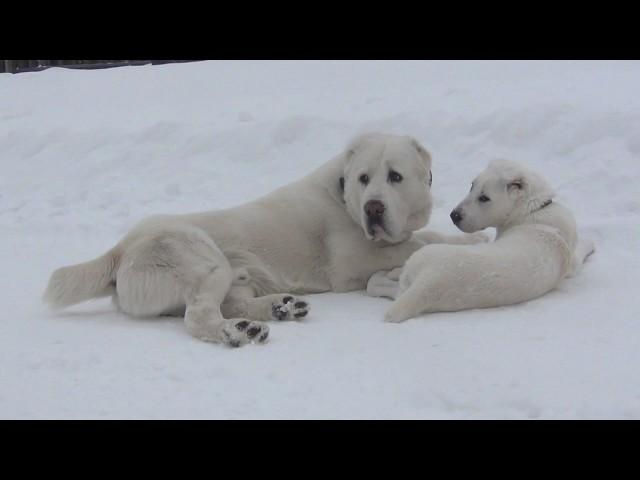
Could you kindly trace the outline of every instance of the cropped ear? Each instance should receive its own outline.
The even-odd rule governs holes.
[[[334,200],[341,204],[345,204],[344,195],[345,181],[344,176],[345,154],[344,151],[327,164],[320,169],[319,173],[319,180],[323,185]]]
[[[344,197],[345,187],[345,177],[348,173],[349,168],[353,156],[362,146],[366,142],[376,134],[372,133],[368,133],[356,137],[350,141],[342,153],[336,156],[333,160],[323,167],[321,175],[323,179],[322,181],[327,189],[332,198],[341,204],[345,203]]]
[[[555,192],[548,182],[534,172],[529,172],[525,175],[520,175],[507,182],[507,191],[511,194],[517,195],[526,202],[526,208],[530,211],[535,211],[550,200],[555,196]]]
[[[431,161],[432,163],[431,155],[427,151],[417,140],[412,137],[408,137],[410,140],[412,144],[416,149],[424,162],[427,169],[431,169]]]
[[[408,137],[410,140],[412,145],[417,151],[420,157],[423,161],[423,165],[426,171],[426,180],[431,187],[432,181],[432,176],[431,169],[432,161],[431,156],[427,150],[415,139],[412,137]]]
[[[519,191],[524,191],[526,186],[527,186],[525,179],[522,177],[518,177],[511,180],[507,183],[507,190],[510,194],[511,193]]]
[[[352,139],[347,146],[343,154],[345,162],[345,167],[347,167],[355,153],[363,147],[367,143],[372,139],[380,135],[380,134],[373,132],[361,134]]]

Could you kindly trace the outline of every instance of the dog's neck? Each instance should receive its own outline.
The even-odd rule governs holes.
[[[553,203],[552,199],[548,199],[539,206],[531,210],[526,214],[524,216],[516,215],[510,219],[501,226],[496,228],[496,239],[500,236],[505,232],[511,228],[519,225],[531,223],[537,223],[536,220],[535,215]]]

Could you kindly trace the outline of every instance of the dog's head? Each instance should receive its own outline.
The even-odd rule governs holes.
[[[375,241],[383,240],[390,243],[396,243],[408,239],[413,231],[420,229],[428,222],[432,208],[431,193],[431,158],[428,152],[412,137],[372,133],[360,136],[351,142],[342,156],[343,160],[342,174],[339,179],[339,188],[347,210],[355,222],[361,226],[367,239]]]
[[[501,227],[519,217],[525,216],[541,207],[547,202],[552,199],[555,194],[552,188],[544,179],[521,164],[513,161],[503,160],[494,160],[488,166],[472,183],[470,193],[451,213],[451,219],[460,230],[469,233],[481,230],[490,227]]]

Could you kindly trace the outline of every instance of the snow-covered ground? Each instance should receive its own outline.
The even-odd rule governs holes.
[[[640,62],[261,62],[207,62],[88,71],[53,69],[37,73],[0,74],[0,303],[0,418],[640,418]],[[447,213],[467,193],[471,179],[494,157],[523,160],[552,180],[560,200],[573,208],[582,234],[595,240],[598,249],[578,276],[540,299],[512,307],[425,316],[397,325],[382,323],[388,300],[368,298],[361,292],[312,296],[312,313],[301,323],[272,324],[268,344],[234,349],[192,340],[178,319],[133,320],[115,312],[108,299],[82,304],[62,314],[50,314],[39,300],[53,268],[94,258],[113,245],[128,228],[147,214],[184,212],[227,207],[255,198],[305,174],[337,153],[354,134],[368,130],[412,134],[432,152],[435,206],[430,228],[455,233]]]

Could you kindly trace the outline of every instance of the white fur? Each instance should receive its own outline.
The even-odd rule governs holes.
[[[431,157],[414,139],[404,136],[369,134],[356,138],[345,151],[309,175],[252,202],[230,209],[182,215],[155,216],[141,222],[104,256],[91,262],[60,269],[53,273],[45,295],[47,301],[58,306],[66,306],[101,295],[113,294],[115,303],[125,312],[137,316],[153,316],[163,314],[184,314],[187,330],[200,339],[239,345],[266,337],[269,327],[244,320],[296,319],[307,314],[308,302],[287,293],[343,292],[365,288],[368,278],[376,271],[401,266],[411,254],[426,243],[435,241],[472,242],[482,240],[472,236],[449,238],[425,231],[411,239],[412,232],[426,225],[431,212],[430,177]],[[380,200],[386,207],[383,226],[369,231],[362,206],[370,199]],[[388,182],[389,169],[402,173],[404,180],[399,183]],[[366,186],[357,180],[365,172],[371,181]]]
[[[573,275],[587,256],[594,251],[593,242],[586,240],[578,241],[573,215],[566,207],[556,202],[546,203],[554,197],[554,191],[543,178],[516,162],[501,160],[492,162],[476,179],[468,196],[454,209],[463,217],[457,226],[467,233],[490,227],[497,227],[496,241],[488,244],[459,246],[447,245],[430,245],[424,247],[411,256],[399,276],[397,270],[388,273],[378,272],[369,280],[367,292],[373,296],[384,296],[397,299],[386,314],[386,321],[399,322],[423,313],[493,307],[513,304],[537,298],[555,288],[564,277]],[[485,202],[478,201],[483,195],[490,200]]]

